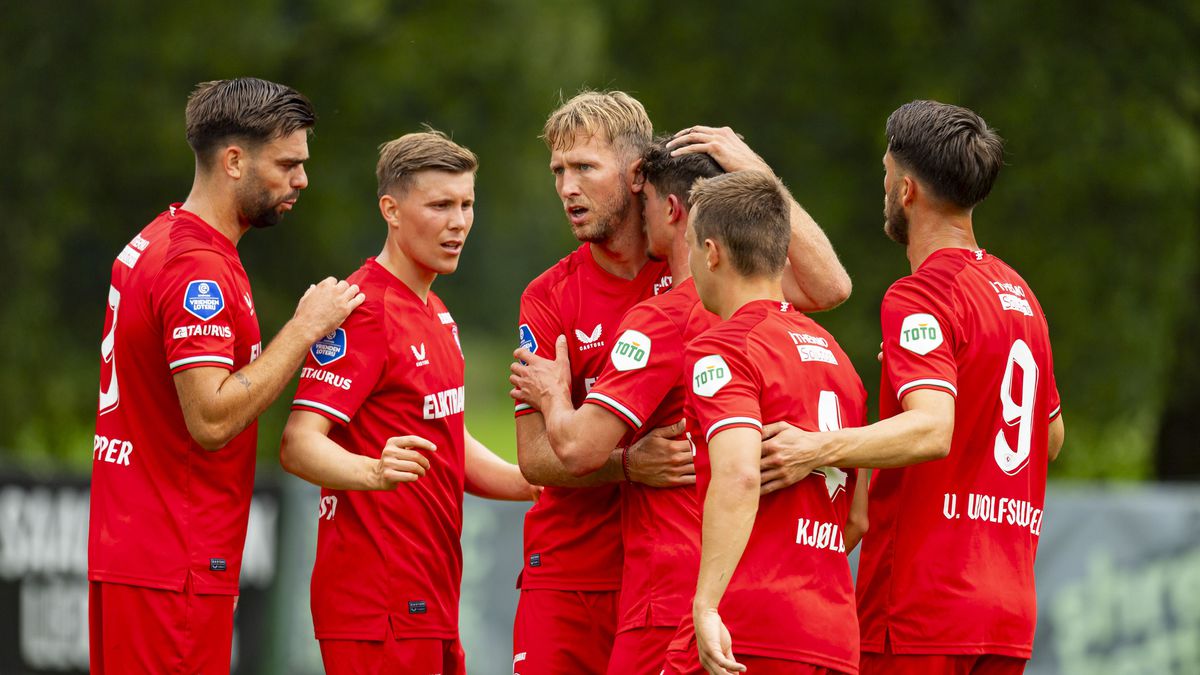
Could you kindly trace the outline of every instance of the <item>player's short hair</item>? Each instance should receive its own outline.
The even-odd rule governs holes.
[[[225,142],[233,140],[254,146],[289,135],[300,129],[311,129],[317,119],[311,103],[303,94],[287,86],[257,78],[238,78],[199,83],[189,97],[185,111],[186,138],[200,164],[207,167],[212,161],[214,151]]]
[[[584,90],[562,104],[548,116],[541,136],[551,150],[570,150],[577,139],[601,135],[631,159],[638,157],[650,143],[653,134],[652,125],[644,107],[639,101],[625,92]]]
[[[886,126],[889,153],[905,169],[911,171],[938,196],[964,209],[972,208],[988,195],[1003,164],[1003,140],[978,114],[968,108],[927,100],[917,100],[903,105],[889,116]]]
[[[771,277],[781,273],[786,263],[790,236],[790,207],[779,179],[758,171],[738,171],[696,181],[691,190],[693,224],[697,241],[712,239],[725,245],[736,270],[743,276]]]
[[[689,209],[691,205],[691,189],[697,179],[714,177],[726,173],[719,163],[706,153],[691,153],[673,157],[667,145],[673,136],[666,135],[655,138],[643,155],[642,171],[645,178],[662,195],[675,194]]]
[[[454,142],[444,133],[427,126],[424,131],[407,134],[381,145],[376,171],[379,198],[389,193],[400,197],[410,186],[416,174],[426,170],[440,171],[457,174],[476,171],[478,164],[477,157],[471,150]]]

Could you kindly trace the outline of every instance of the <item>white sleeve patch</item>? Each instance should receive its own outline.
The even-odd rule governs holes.
[[[694,366],[692,378],[692,387],[695,394],[702,397],[713,397],[719,390],[732,381],[732,376],[728,365],[720,355],[709,355],[698,360]]]
[[[919,355],[926,355],[935,349],[943,343],[943,337],[942,330],[937,320],[933,315],[925,313],[918,313],[906,316],[902,324],[899,339],[900,346]]]
[[[629,371],[643,368],[647,365],[651,350],[651,339],[641,332],[631,329],[625,331],[618,340],[611,353],[611,362],[618,371]]]

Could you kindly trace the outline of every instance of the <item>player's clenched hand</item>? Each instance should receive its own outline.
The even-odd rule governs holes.
[[[628,450],[628,468],[631,480],[654,487],[672,487],[695,484],[696,480],[690,441],[676,439],[684,430],[684,421],[669,426],[654,429],[634,444]]]
[[[717,128],[698,125],[679,131],[667,145],[672,151],[672,157],[692,153],[707,153],[727,172],[750,170],[760,171],[773,176],[773,172],[769,165],[746,144],[742,137],[728,127]]]
[[[360,292],[358,285],[328,277],[317,284],[310,286],[298,303],[293,319],[299,323],[305,331],[305,335],[313,342],[332,332],[344,321],[347,316],[365,300],[365,295]]]
[[[766,494],[790,486],[804,479],[817,468],[826,464],[823,454],[822,434],[803,431],[785,422],[778,422],[764,426],[761,463],[761,493]]]
[[[509,394],[516,400],[528,404],[539,410],[544,409],[545,403],[550,397],[557,396],[569,397],[571,380],[570,370],[569,353],[565,336],[560,336],[556,339],[554,360],[545,359],[523,348],[514,351],[514,357],[518,360],[509,367],[512,373],[509,379],[514,388]]]
[[[380,457],[373,469],[372,478],[373,489],[388,490],[395,488],[398,484],[416,481],[425,475],[430,466],[429,459],[422,453],[436,451],[436,447],[432,442],[417,436],[400,436],[389,438],[383,449]]]
[[[715,609],[699,610],[694,615],[694,624],[700,661],[706,672],[713,675],[725,675],[747,671],[746,667],[735,660],[733,656],[731,635]]]

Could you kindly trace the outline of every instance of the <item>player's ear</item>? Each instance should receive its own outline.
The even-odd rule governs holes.
[[[228,145],[221,150],[218,156],[218,165],[223,172],[230,177],[236,179],[240,179],[244,173],[248,159],[246,151],[240,145]]]
[[[687,214],[681,199],[676,194],[669,193],[666,200],[668,207],[667,222],[672,225],[677,225],[681,224],[686,228],[687,220]]]
[[[637,193],[642,192],[645,182],[645,175],[642,170],[644,159],[638,158],[631,163],[627,171],[627,179],[631,187],[632,192]]]
[[[911,206],[916,197],[918,187],[918,183],[909,175],[902,176],[902,184],[900,190],[900,202],[903,207]]]
[[[719,244],[711,238],[706,238],[704,241],[705,257],[706,267],[709,271],[713,271],[721,262],[721,252]]]
[[[390,228],[399,226],[399,212],[398,203],[394,197],[390,194],[385,194],[379,198],[379,207],[381,215]]]

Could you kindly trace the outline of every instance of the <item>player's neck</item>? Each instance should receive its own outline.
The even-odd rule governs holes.
[[[692,276],[689,265],[689,248],[681,229],[680,233],[673,240],[672,247],[667,256],[667,261],[672,277],[672,288],[677,287]]]
[[[248,224],[243,224],[239,219],[236,207],[231,199],[225,199],[203,184],[199,176],[196,177],[191,191],[181,208],[197,216],[203,221],[228,239],[236,247],[242,237],[250,228]]]
[[[615,276],[626,279],[635,279],[648,260],[646,253],[646,240],[639,223],[624,221],[613,236],[604,242],[593,242],[590,247],[593,258],[598,265],[607,272]]]
[[[428,294],[437,274],[418,266],[414,262],[401,252],[393,249],[390,240],[376,259],[377,263],[392,274],[406,286],[423,302],[428,302]]]
[[[910,223],[909,242],[906,252],[911,268],[914,273],[928,257],[938,250],[949,248],[957,248],[975,251],[979,248],[973,233],[971,217],[969,212],[965,214],[943,214],[931,215],[919,221],[915,220]]]
[[[743,277],[737,276],[723,281],[718,286],[717,313],[723,320],[727,320],[740,309],[749,303],[759,300],[769,300],[784,303],[784,299],[780,277],[767,278],[761,277]]]

